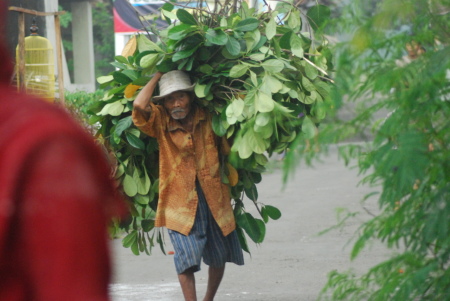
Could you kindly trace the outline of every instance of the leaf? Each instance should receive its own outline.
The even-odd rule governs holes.
[[[244,134],[243,139],[247,144],[251,146],[252,151],[258,154],[262,154],[266,149],[266,145],[263,138],[252,130],[250,129]]]
[[[243,229],[244,229],[247,234],[255,243],[259,240],[261,236],[261,232],[259,227],[255,219],[251,214],[246,212],[237,216],[236,223]]]
[[[245,159],[249,158],[252,154],[253,152],[250,144],[246,142],[248,141],[241,138],[239,142],[238,141],[234,141],[236,142],[232,145],[237,145],[237,150],[240,158]]]
[[[265,59],[266,55],[262,53],[254,53],[249,56],[250,58],[251,59],[257,61],[263,61]]]
[[[248,253],[250,253],[246,239],[243,231],[242,228],[237,225],[236,230],[240,245],[242,249],[243,250]]]
[[[212,119],[212,126],[214,133],[220,137],[224,136],[226,134],[227,130],[223,125],[222,120],[220,115],[214,115]]]
[[[209,28],[205,34],[206,40],[213,44],[218,45],[225,45],[228,41],[228,36],[223,30],[219,29],[217,29]]]
[[[125,88],[124,93],[125,98],[132,98],[137,90],[140,88],[141,88],[141,86],[130,84]]]
[[[177,19],[177,18],[176,14],[168,10],[162,9],[161,8],[161,13],[166,17],[171,20],[173,20]],[[167,2],[166,4],[168,4]]]
[[[131,82],[132,80],[126,75],[119,71],[114,71],[112,75],[113,75],[115,81],[123,85],[125,85]]]
[[[242,31],[242,32],[255,30],[259,25],[260,23],[258,19],[254,18],[247,18],[237,23],[236,27],[233,29],[237,31]]]
[[[137,39],[135,35],[133,35],[126,44],[122,51],[121,55],[126,58],[130,56],[133,56],[137,48]]]
[[[150,219],[145,219],[141,221],[141,225],[144,232],[148,232],[152,230],[154,228],[155,222],[154,220]]]
[[[115,129],[115,133],[117,136],[121,136],[123,132],[131,126],[133,122],[132,121],[132,116],[128,116],[126,117],[121,119],[117,124]]]
[[[276,32],[276,24],[274,19],[272,17],[266,25],[265,31],[267,39],[270,40],[275,36]]]
[[[229,184],[231,187],[236,186],[239,180],[238,174],[237,170],[231,165],[232,164],[226,163],[226,166],[228,170],[228,174],[229,173],[227,177],[228,177]]]
[[[268,60],[263,62],[261,65],[265,70],[269,72],[276,73],[281,72],[284,68],[284,63],[280,60],[274,59],[270,59]]]
[[[330,8],[324,5],[317,5],[312,7],[308,10],[307,15],[309,22],[311,26],[315,31],[323,27],[330,18],[331,12]]]
[[[100,84],[103,84],[108,83],[114,80],[114,79],[113,75],[109,75],[105,76],[101,76],[97,78],[97,82]]]
[[[178,61],[185,58],[189,57],[197,50],[198,46],[191,49],[187,49],[180,51],[178,51],[173,55],[172,60],[174,62]]]
[[[263,92],[258,92],[256,97],[255,100],[255,110],[258,112],[270,112],[273,110],[274,106],[274,102],[271,96]]]
[[[178,9],[176,12],[176,14],[179,20],[183,23],[191,25],[197,25],[197,22],[195,18],[187,11],[183,9]]]
[[[228,36],[228,40],[226,44],[226,48],[229,53],[233,56],[235,56],[239,55],[241,48],[239,43],[234,37]]]
[[[248,66],[241,64],[236,64],[238,65],[234,65],[230,70],[230,77],[234,78],[238,78],[244,75],[248,70],[249,69]]]
[[[121,55],[117,55],[119,56],[115,56],[114,59],[118,62],[122,64],[124,65],[122,66],[125,66],[129,64],[127,59],[125,59],[127,58]]]
[[[123,247],[128,248],[136,241],[137,237],[137,231],[133,230],[132,232],[128,234],[123,238],[122,243]]]
[[[122,73],[124,74],[133,81],[137,79],[140,75],[136,70],[132,70],[128,69],[127,70],[123,70]]]
[[[290,38],[290,40],[291,50],[294,55],[300,58],[303,58],[304,54],[304,51],[302,45],[303,43],[300,37],[299,38],[296,34],[292,34]]]
[[[140,34],[137,39],[138,49],[139,52],[149,51],[150,50],[159,52],[163,52],[161,48],[155,43],[149,40],[145,35],[141,34]]]
[[[122,183],[125,194],[130,197],[134,197],[137,193],[137,186],[135,182],[131,176],[127,174],[126,174]]]
[[[207,86],[205,85],[200,84],[196,84],[194,89],[195,93],[198,98],[204,98],[206,95],[205,91]]]
[[[185,24],[181,24],[176,26],[175,26],[168,31],[168,38],[174,40],[180,40],[186,36],[187,34],[188,33],[193,30],[193,27],[191,25]]]
[[[141,58],[139,63],[140,67],[145,68],[150,68],[156,65],[158,58],[158,54],[154,53],[146,55],[145,56]]]
[[[117,101],[112,103],[106,104],[103,108],[97,115],[101,115],[103,116],[105,115],[118,116],[122,113],[125,107],[121,102],[120,100]]]
[[[265,211],[270,218],[274,220],[278,220],[281,216],[281,211],[277,208],[273,206],[267,205],[264,206]]]
[[[263,79],[263,86],[267,87],[270,91],[272,93],[276,93],[282,89],[283,85],[279,80],[274,77],[273,77],[269,75],[265,75]]]
[[[291,29],[295,30],[299,29],[299,28],[301,24],[300,12],[297,10],[292,10],[288,18],[288,25]]]
[[[301,81],[302,83],[302,87],[303,85],[304,89],[310,92],[316,91],[316,89],[314,85],[307,77],[303,76]]]
[[[137,168],[134,170],[133,177],[137,187],[137,193],[141,194],[142,195],[147,195],[149,191],[151,186],[151,182],[149,177],[144,167],[140,168],[140,170],[143,170],[143,176],[140,176],[139,172]],[[146,203],[148,203],[148,199],[147,197]]]
[[[144,150],[145,148],[144,142],[134,135],[128,132],[125,133],[128,143],[132,146],[139,149]]]
[[[317,129],[315,125],[311,119],[307,116],[305,116],[303,120],[302,127],[301,129],[303,134],[304,134],[305,139],[312,139],[316,134]]]
[[[258,241],[255,242],[257,243],[262,243],[264,240],[266,232],[266,227],[264,222],[260,219],[255,219],[256,222],[259,228],[260,233],[260,237],[259,237]]]
[[[261,127],[262,127],[268,124],[271,119],[271,118],[270,114],[266,113],[258,113],[255,120],[255,124]]]

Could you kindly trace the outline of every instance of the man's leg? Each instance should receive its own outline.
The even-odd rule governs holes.
[[[209,272],[207,288],[206,294],[203,300],[204,301],[213,301],[216,293],[218,289],[224,274],[225,266],[225,265],[222,267],[209,267]]]
[[[184,272],[180,274],[178,274],[178,277],[185,301],[197,301],[196,293],[195,280],[194,271],[191,269],[189,269]]]

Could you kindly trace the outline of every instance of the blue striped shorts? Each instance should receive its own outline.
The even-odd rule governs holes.
[[[187,236],[175,231],[168,229],[169,236],[175,251],[174,258],[177,273],[180,274],[189,269],[194,272],[199,271],[202,257],[205,264],[214,267],[220,267],[224,266],[226,262],[232,262],[238,265],[244,265],[243,255],[237,235],[236,230],[226,236],[223,235],[219,227],[215,221],[209,209],[203,191],[196,180],[196,185],[199,201],[195,221],[190,233]]]

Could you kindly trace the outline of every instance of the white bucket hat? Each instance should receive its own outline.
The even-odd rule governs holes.
[[[174,92],[179,91],[193,91],[196,84],[192,84],[190,79],[188,75],[184,72],[179,70],[175,70],[166,73],[161,77],[158,84],[159,86],[160,95],[153,97],[153,101],[157,101],[162,99]]]

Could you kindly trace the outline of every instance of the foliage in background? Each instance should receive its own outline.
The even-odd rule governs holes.
[[[122,242],[125,247],[130,247],[135,255],[145,251],[148,255],[156,240],[163,249],[162,233],[154,229],[154,219],[158,196],[158,148],[156,140],[141,133],[132,123],[131,117],[132,103],[140,89],[157,70],[165,72],[176,69],[188,71],[196,85],[195,92],[199,104],[208,108],[213,114],[213,129],[217,135],[226,137],[233,141],[231,154],[223,161],[222,178],[224,182],[230,184],[239,238],[243,249],[249,253],[245,233],[256,243],[262,243],[265,233],[265,225],[270,219],[278,219],[281,214],[276,207],[258,202],[257,185],[268,161],[267,155],[284,151],[293,143],[305,143],[316,135],[318,123],[324,118],[329,107],[330,83],[327,73],[331,66],[331,56],[326,42],[319,33],[319,29],[325,24],[330,12],[326,6],[315,6],[309,9],[307,16],[287,2],[280,2],[275,9],[259,12],[240,1],[221,4],[217,1],[215,9],[211,10],[207,7],[185,9],[166,2],[161,11],[169,26],[166,30],[147,29],[159,39],[155,44],[143,35],[138,35],[130,40],[123,52],[112,65],[119,69],[97,79],[103,88],[108,89],[103,100],[91,106],[91,123],[101,123],[99,133],[116,156],[119,165],[116,176],[133,205],[132,218],[121,225],[129,232]],[[246,211],[243,200],[247,196],[260,212],[261,218],[256,218]],[[318,29],[315,36],[312,29]]]
[[[94,41],[95,68],[95,75],[97,77],[112,71],[115,68],[109,64],[114,57],[114,28],[112,6],[113,8],[112,0],[98,0],[92,4],[93,39]],[[71,29],[72,15],[70,11],[70,6],[60,6],[60,10],[65,10],[67,13],[61,16],[61,29],[64,50],[67,61],[69,72],[72,78],[74,69],[73,60],[72,27]]]
[[[93,103],[97,102],[104,97],[104,91],[98,90],[93,93],[83,92],[85,91],[71,92],[65,92],[65,107],[80,124],[88,130],[91,134],[95,135],[98,129],[98,125],[89,123],[90,114],[88,113],[88,109]]]
[[[360,171],[365,175],[362,183],[374,186],[374,193],[378,198],[380,212],[360,228],[358,238],[352,249],[351,258],[355,258],[371,241],[380,241],[395,251],[396,255],[372,267],[362,276],[352,272],[332,271],[320,300],[388,300],[393,301],[416,300],[450,300],[450,84],[450,1],[408,0],[401,1],[391,0],[378,1],[374,9],[369,9],[365,1],[355,0],[345,8],[339,22],[332,26],[340,36],[350,37],[350,41],[339,43],[336,48],[336,91],[334,98],[336,104],[349,102],[356,108],[355,116],[351,120],[322,127],[318,141],[337,141],[351,137],[358,133],[370,130],[374,140],[368,145],[356,144],[341,148],[341,153],[346,159],[357,158]],[[418,45],[427,51],[414,59],[407,59],[406,45]],[[292,160],[299,152],[290,152]]]

